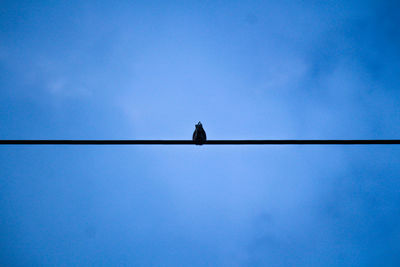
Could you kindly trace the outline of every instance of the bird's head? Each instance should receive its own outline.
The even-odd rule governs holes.
[[[195,125],[196,129],[201,129],[202,127],[202,125],[200,121]]]

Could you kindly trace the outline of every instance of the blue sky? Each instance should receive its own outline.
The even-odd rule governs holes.
[[[1,1],[0,9],[0,139],[190,139],[196,122],[202,121],[209,139],[336,139],[400,138],[400,30],[399,5],[394,1],[117,1]],[[0,266],[388,266],[399,266],[400,212],[400,154],[398,146],[214,146],[134,146],[130,147],[2,146],[0,150]]]

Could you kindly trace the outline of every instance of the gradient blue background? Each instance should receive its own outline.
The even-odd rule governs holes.
[[[190,139],[196,122],[202,121],[209,139],[349,139],[400,138],[400,28],[399,3],[393,1],[0,1],[0,139]],[[45,146],[0,146],[0,266],[400,266],[400,146],[115,146],[111,147]]]

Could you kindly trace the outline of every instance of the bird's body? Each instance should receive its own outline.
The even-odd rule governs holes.
[[[205,143],[206,141],[206,133],[200,121],[199,123],[195,125],[196,128],[193,134],[192,140],[194,141],[196,145],[201,145]]]

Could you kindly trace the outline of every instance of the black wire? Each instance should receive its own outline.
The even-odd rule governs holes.
[[[400,139],[388,139],[384,140],[379,140],[209,140],[204,143],[204,145],[387,145],[400,144]],[[0,140],[0,145],[194,145],[195,143],[191,140]]]

